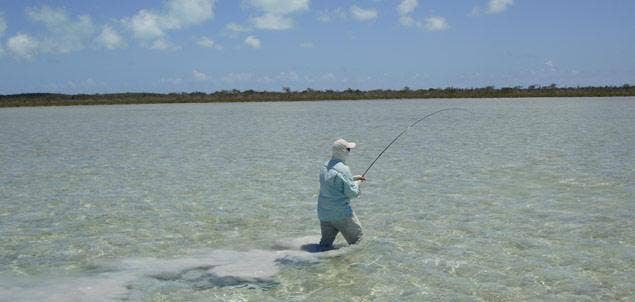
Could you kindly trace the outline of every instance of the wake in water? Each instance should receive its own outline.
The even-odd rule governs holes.
[[[310,248],[319,240],[319,236],[308,236],[287,240],[282,240],[275,243],[272,250],[231,251],[227,250],[200,250],[189,256],[170,259],[144,258],[134,258],[124,259],[100,265],[101,273],[74,278],[52,279],[43,280],[34,286],[32,279],[29,284],[15,280],[0,280],[0,301],[107,301],[142,298],[145,293],[143,288],[154,288],[158,286],[169,286],[199,290],[220,287],[246,287],[266,290],[277,286],[276,276],[282,265],[307,265],[319,263],[321,259],[339,256],[351,252],[355,247],[345,247],[322,253],[318,253]]]

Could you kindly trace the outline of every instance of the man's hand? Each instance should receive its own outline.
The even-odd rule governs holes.
[[[365,177],[360,175],[355,175],[357,176],[353,176],[353,180],[356,181],[362,181],[360,182],[366,181],[366,178]]]

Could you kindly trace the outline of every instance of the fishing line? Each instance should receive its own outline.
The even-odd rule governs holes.
[[[375,163],[384,153],[388,148],[392,145],[403,135],[412,127],[429,117],[445,111],[455,110],[466,111],[472,113],[471,111],[466,109],[460,108],[446,108],[429,114],[419,119],[411,124],[405,129],[388,144],[379,154],[372,162],[362,175],[363,178]]]

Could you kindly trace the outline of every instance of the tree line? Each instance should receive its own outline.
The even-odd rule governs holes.
[[[204,103],[227,102],[250,102],[340,100],[400,99],[476,98],[516,98],[539,97],[598,97],[635,96],[635,86],[627,84],[619,86],[563,87],[558,87],[555,83],[547,86],[532,85],[527,87],[507,87],[497,88],[493,86],[478,88],[458,88],[452,87],[444,88],[412,89],[407,86],[399,90],[359,90],[350,88],[345,90],[315,90],[310,88],[300,91],[294,91],[287,87],[283,87],[281,91],[225,90],[207,93],[203,92],[189,92],[160,94],[156,93],[130,93],[84,94],[32,93],[5,95],[0,95],[0,107],[45,106],[129,104],[168,103]]]

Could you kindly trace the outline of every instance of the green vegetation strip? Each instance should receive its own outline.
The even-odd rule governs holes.
[[[305,101],[330,100],[408,99],[470,98],[515,98],[538,97],[598,97],[635,96],[635,86],[626,84],[622,86],[585,87],[567,87],[561,88],[553,84],[548,86],[513,87],[495,88],[491,86],[482,88],[448,88],[412,89],[405,87],[400,90],[371,90],[365,91],[349,89],[340,91],[307,89],[302,91],[293,91],[285,87],[282,92],[259,91],[249,90],[244,91],[236,90],[227,90],[208,93],[201,92],[160,94],[154,93],[74,94],[33,93],[8,95],[0,95],[0,107],[47,106],[92,105],[171,103],[206,103],[229,102]]]

